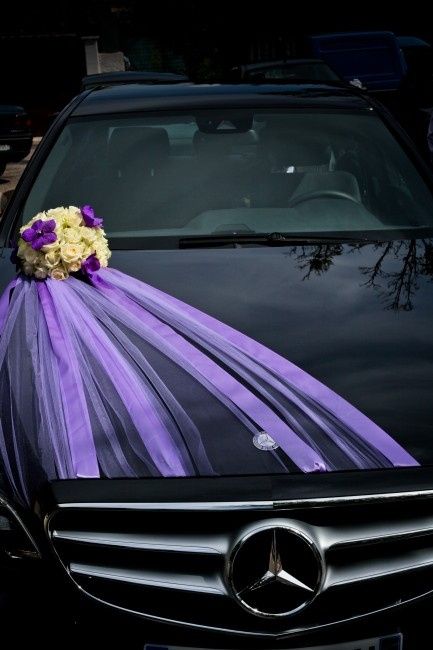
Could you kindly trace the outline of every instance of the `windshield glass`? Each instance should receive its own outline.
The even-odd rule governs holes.
[[[163,248],[168,238],[195,237],[263,233],[338,233],[372,233],[433,227],[433,198],[431,192],[402,148],[378,116],[372,112],[312,111],[210,110],[192,114],[133,114],[74,119],[66,125],[44,164],[24,206],[22,218],[24,223],[40,211],[60,205],[92,204],[104,220],[113,249],[141,237],[144,249],[149,238],[158,238]]]

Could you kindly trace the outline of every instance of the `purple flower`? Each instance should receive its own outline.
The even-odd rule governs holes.
[[[100,269],[100,263],[96,255],[97,254],[92,254],[83,261],[81,265],[82,270],[87,274],[90,275]]]
[[[38,219],[28,228],[23,231],[21,235],[22,239],[27,243],[35,250],[40,250],[43,246],[51,244],[57,240],[57,236],[54,231],[56,227],[56,221],[52,219],[44,221],[40,219]]]
[[[103,219],[95,216],[95,213],[93,207],[89,205],[86,205],[81,208],[81,213],[86,226],[92,228],[96,228],[101,227],[103,223]]]

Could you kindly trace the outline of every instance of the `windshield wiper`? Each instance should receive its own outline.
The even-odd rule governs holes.
[[[192,236],[179,239],[179,248],[198,248],[203,247],[207,248],[228,246],[235,247],[245,245],[286,246],[292,244],[301,244],[310,245],[319,244],[358,243],[362,242],[367,243],[378,243],[377,240],[372,240],[365,236],[351,236],[347,237],[334,234],[328,235],[290,234],[275,232],[269,233],[239,233],[215,235]]]

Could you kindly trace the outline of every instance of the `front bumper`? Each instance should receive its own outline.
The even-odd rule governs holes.
[[[346,644],[348,650],[357,650],[358,640],[383,638],[402,633],[405,650],[423,650],[422,640],[429,631],[429,617],[433,604],[433,491],[428,485],[427,473],[405,470],[399,476],[410,480],[412,491],[398,492],[391,482],[381,495],[378,484],[392,475],[380,472],[369,475],[370,494],[360,494],[363,482],[349,475],[353,493],[343,495],[342,478],[323,475],[309,478],[307,491],[317,494],[315,483],[322,483],[319,500],[296,488],[297,477],[253,478],[251,490],[246,479],[178,479],[63,481],[53,484],[38,513],[27,521],[41,555],[28,560],[26,554],[13,553],[6,570],[18,573],[3,590],[3,609],[8,611],[8,618],[30,616],[34,622],[49,619],[61,625],[73,648],[91,633],[97,635],[103,647],[144,648],[145,644],[225,650],[265,650],[311,648]],[[301,611],[280,620],[268,620],[245,611],[230,591],[227,568],[241,539],[258,529],[283,526],[302,531],[314,541],[325,560],[325,570],[318,597]],[[330,496],[339,483],[339,496]],[[283,566],[288,557],[281,553]]]

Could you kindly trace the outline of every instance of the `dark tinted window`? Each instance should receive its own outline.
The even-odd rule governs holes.
[[[378,117],[368,110],[363,113],[325,112],[251,112],[227,111],[223,114],[210,111],[194,115],[118,115],[101,119],[72,120],[65,128],[44,164],[24,207],[23,220],[27,221],[39,211],[61,205],[91,203],[105,219],[105,226],[114,246],[116,238],[171,235],[176,237],[236,232],[325,232],[372,231],[433,226],[433,202],[432,195],[409,158]]]

